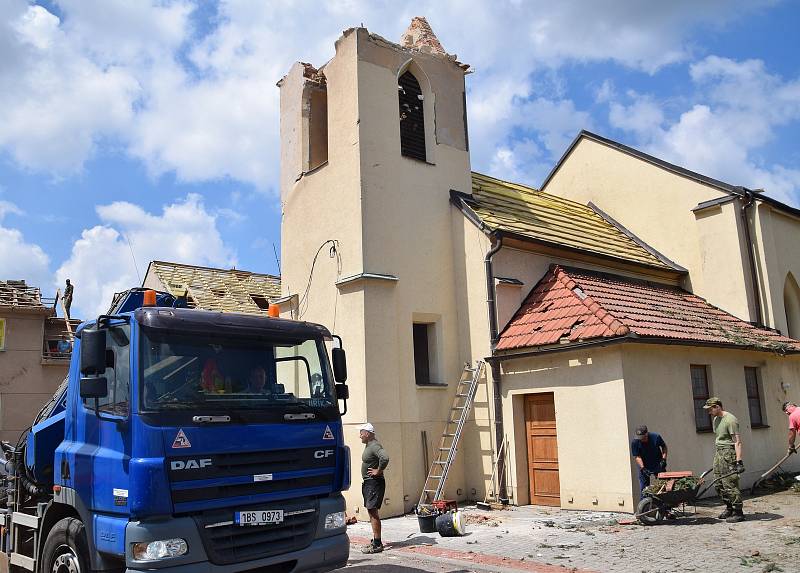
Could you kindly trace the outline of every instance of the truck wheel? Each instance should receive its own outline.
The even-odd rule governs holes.
[[[84,524],[78,519],[69,517],[62,519],[56,523],[49,533],[44,546],[40,563],[39,573],[90,573],[90,563],[88,542]]]

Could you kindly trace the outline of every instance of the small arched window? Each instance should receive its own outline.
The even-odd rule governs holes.
[[[424,104],[422,91],[419,82],[409,70],[399,77],[398,83],[401,148],[402,155],[416,159],[426,161],[426,151],[424,117]]]
[[[786,278],[784,290],[784,306],[787,322],[788,332],[788,336],[795,339],[800,339],[800,287],[797,282],[792,273],[789,273]]]

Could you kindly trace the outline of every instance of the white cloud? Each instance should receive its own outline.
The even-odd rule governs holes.
[[[12,203],[0,200],[0,280],[15,280],[24,279],[30,285],[42,288],[46,295],[52,276],[49,272],[49,258],[41,248],[37,245],[26,241],[22,233],[17,229],[7,227],[3,225],[4,217],[9,214],[23,215],[22,211]]]
[[[772,196],[795,205],[800,205],[800,170],[775,162],[770,163],[760,158],[760,150],[774,140],[778,128],[800,120],[800,78],[787,80],[769,72],[761,60],[738,61],[714,56],[710,56],[691,65],[688,71],[696,89],[687,109],[679,110],[675,118],[667,121],[664,111],[670,104],[658,101],[652,96],[629,92],[626,96],[628,103],[613,100],[609,104],[609,122],[613,126],[633,133],[638,144],[654,155],[688,168],[733,184],[765,189]]]
[[[226,267],[236,264],[234,252],[224,242],[218,230],[216,217],[209,213],[199,195],[190,194],[183,200],[164,206],[161,215],[154,215],[131,203],[117,202],[97,207],[96,211],[103,224],[84,230],[73,246],[70,257],[56,272],[57,284],[61,285],[69,277],[75,286],[75,315],[89,316],[106,311],[114,294],[140,284],[150,260],[165,260],[191,264]]]
[[[426,14],[443,43],[480,72],[469,79],[470,126],[476,163],[488,163],[498,146],[509,145],[517,125],[512,118],[525,102],[543,97],[557,104],[564,96],[547,94],[531,80],[532,74],[570,62],[614,61],[634,69],[651,72],[692,55],[690,35],[699,28],[717,27],[774,2],[770,0],[722,0],[643,3],[637,0],[599,0],[595,2],[475,2],[467,6],[455,0],[400,3],[388,11],[383,4],[357,0],[329,2],[254,2],[247,0],[223,0],[216,7],[216,15],[198,28],[191,17],[198,0],[59,0],[63,21],[41,6],[30,6],[23,0],[7,0],[0,9],[0,145],[20,166],[62,174],[74,172],[104,144],[140,159],[154,176],[173,171],[182,182],[233,178],[266,190],[276,185],[278,156],[278,91],[274,84],[296,59],[321,64],[333,55],[333,44],[342,29],[363,23],[374,32],[397,40],[413,15]],[[549,148],[559,139],[551,129],[540,137]]]

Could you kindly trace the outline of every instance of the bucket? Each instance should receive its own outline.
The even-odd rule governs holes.
[[[435,522],[438,533],[443,537],[456,537],[464,534],[464,526],[461,512],[457,511],[444,513],[437,517]]]
[[[437,515],[433,514],[429,515],[418,515],[418,519],[419,531],[422,533],[433,533],[437,531]]]

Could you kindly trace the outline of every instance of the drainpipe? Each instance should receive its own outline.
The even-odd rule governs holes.
[[[487,286],[487,301],[491,350],[493,355],[498,336],[498,331],[494,277],[492,262],[492,257],[502,248],[502,236],[497,233],[495,243],[487,253],[484,260]],[[495,421],[495,444],[499,454],[501,445],[504,439],[504,433],[501,392],[501,370],[499,361],[492,361],[490,365],[492,374]],[[497,464],[498,486],[498,500],[504,503],[508,502],[506,487],[504,458],[498,455]]]
[[[762,308],[760,298],[760,287],[756,270],[756,263],[754,251],[755,246],[752,241],[748,219],[747,212],[755,203],[754,195],[751,190],[741,187],[744,197],[740,210],[741,219],[744,230],[749,262],[751,282],[756,314],[756,325],[760,327],[764,327]]]

